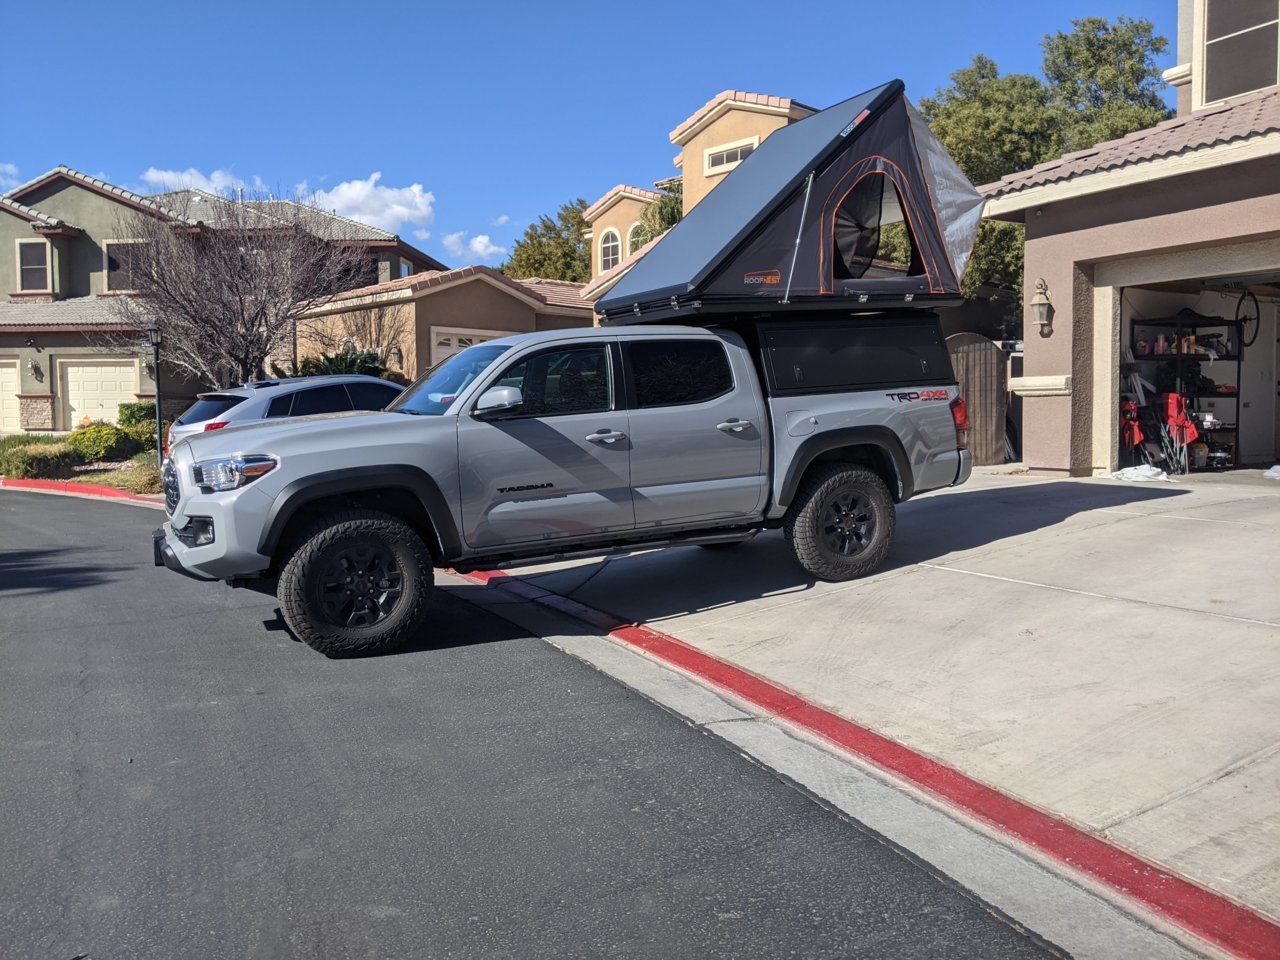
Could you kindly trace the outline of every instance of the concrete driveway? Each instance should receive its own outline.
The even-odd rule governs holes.
[[[1175,484],[1134,484],[1105,480],[1050,481],[1003,475],[977,475],[962,489],[922,497],[901,508],[897,542],[885,569],[867,580],[838,585],[815,583],[795,564],[779,534],[767,535],[729,552],[686,548],[516,571],[524,580],[627,619],[643,622],[775,682],[1030,804],[1054,813],[1273,917],[1280,914],[1280,486],[1255,474],[1192,477]]]

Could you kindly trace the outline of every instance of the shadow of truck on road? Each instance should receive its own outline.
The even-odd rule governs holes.
[[[624,619],[649,622],[730,606],[768,596],[799,594],[824,587],[798,566],[780,531],[767,532],[735,550],[708,551],[697,547],[684,547],[619,556],[557,570],[514,568],[510,573]],[[1168,485],[1145,487],[1061,481],[983,488],[962,488],[900,504],[895,541],[884,567],[867,580],[893,576],[899,570],[1049,528],[1091,510],[1128,507],[1166,500],[1188,493]]]

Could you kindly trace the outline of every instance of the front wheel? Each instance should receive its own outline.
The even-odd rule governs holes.
[[[353,509],[322,517],[302,535],[279,578],[278,593],[286,622],[295,635],[316,650],[332,658],[348,658],[385,652],[395,648],[425,624],[427,603],[433,584],[433,572],[428,549],[415,530],[397,517],[373,510]]]
[[[784,532],[798,561],[804,569],[818,579],[833,582],[855,579],[871,573],[883,563],[892,542],[895,524],[895,511],[891,496],[881,478],[867,468],[840,463],[832,463],[815,468],[806,478],[797,494],[797,499],[784,524]]]

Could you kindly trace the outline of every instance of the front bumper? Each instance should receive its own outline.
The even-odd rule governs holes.
[[[168,542],[166,529],[162,527],[153,530],[153,538],[154,560],[155,566],[162,566],[188,577],[205,582],[211,582],[217,578],[203,576],[185,568]]]

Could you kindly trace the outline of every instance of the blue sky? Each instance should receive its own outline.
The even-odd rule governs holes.
[[[69,0],[53,23],[43,3],[0,6],[0,33],[12,39],[0,64],[0,89],[9,90],[14,112],[0,134],[0,191],[61,163],[146,193],[184,184],[315,193],[326,206],[394,231],[448,265],[500,261],[531,220],[578,196],[592,202],[619,181],[645,186],[675,173],[669,131],[719,91],[729,88],[790,97],[821,108],[897,76],[914,100],[932,93],[976,53],[987,53],[1007,72],[1039,72],[1041,37],[1087,15],[1149,17],[1171,45],[1160,66],[1174,64],[1176,0],[1122,0],[871,3],[648,3],[339,3],[323,0],[224,0],[218,4]]]

